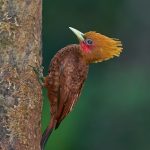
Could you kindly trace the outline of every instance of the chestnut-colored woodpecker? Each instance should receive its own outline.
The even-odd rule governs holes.
[[[79,44],[72,44],[65,47],[58,51],[51,61],[49,69],[49,74],[45,78],[44,83],[44,87],[46,87],[48,91],[48,96],[50,103],[50,111],[51,117],[49,125],[45,131],[42,136],[41,143],[41,149],[43,150],[45,144],[53,129],[57,129],[61,122],[68,114],[72,109],[76,103],[80,95],[84,82],[87,77],[89,65],[91,63],[101,62],[109,59],[115,56],[119,56],[122,50],[122,45],[120,41],[116,39],[110,38],[98,33],[91,31],[86,33],[82,33],[79,31],[71,27],[69,27],[77,37],[79,40]]]

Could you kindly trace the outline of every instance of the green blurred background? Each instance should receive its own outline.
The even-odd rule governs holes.
[[[80,98],[74,109],[62,123],[58,130],[54,131],[46,146],[46,150],[127,150],[150,150],[150,66],[150,0],[67,0],[62,1],[60,0],[43,0],[43,57],[44,75],[47,74],[50,60],[59,49],[71,43],[78,43],[78,41],[73,33],[67,28],[70,26],[85,32],[92,30],[99,32],[108,36],[118,38],[122,41],[124,50],[120,57],[104,62],[96,64],[91,64],[89,74]],[[49,123],[49,104],[45,90],[44,92],[43,118],[43,131]]]

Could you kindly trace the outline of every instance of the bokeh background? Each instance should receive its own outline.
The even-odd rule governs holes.
[[[71,26],[78,29],[83,32],[94,30],[110,37],[118,38],[122,41],[124,49],[120,57],[104,62],[96,64],[91,64],[89,74],[80,98],[74,109],[62,123],[58,129],[51,136],[46,146],[46,150],[127,150],[150,150],[150,66],[150,0],[67,0],[57,0],[53,1],[49,0],[43,0],[43,57],[44,75],[47,74],[50,60],[59,49],[69,44],[78,42],[75,36],[67,27]],[[43,125],[42,130],[44,130],[48,124],[50,119],[49,112],[49,103],[44,89],[44,93],[43,118],[42,116]]]

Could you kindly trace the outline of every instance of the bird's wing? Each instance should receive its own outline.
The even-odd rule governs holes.
[[[87,66],[81,62],[79,60],[79,62],[70,57],[69,57],[61,64],[60,81],[58,97],[58,103],[56,116],[55,116],[57,121],[56,125],[56,129],[58,127],[61,122],[65,117],[72,109],[80,94],[82,87],[87,75]]]
[[[80,95],[81,91],[84,81],[83,79],[81,85],[77,90],[77,91],[72,90],[74,89],[68,89],[66,93],[66,88],[64,89],[65,88],[61,88],[60,93],[62,99],[60,99],[59,108],[58,107],[57,118],[57,123],[55,128],[59,128],[58,127],[63,119],[67,116],[69,112],[71,112],[72,109],[76,103],[77,100]]]
[[[54,126],[55,122],[57,127],[64,118],[72,109],[80,94],[81,89],[85,80],[87,76],[88,71],[88,67],[86,63],[83,59],[79,52],[79,46],[77,45],[72,45],[64,48],[59,51],[58,52],[54,57],[51,62],[49,73],[49,74],[46,78],[45,82],[45,86],[48,90],[48,95],[50,102],[51,110],[50,108],[51,113],[51,117],[53,121],[52,121]]]

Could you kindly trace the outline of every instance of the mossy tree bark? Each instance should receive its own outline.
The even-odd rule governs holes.
[[[41,105],[42,107],[41,87],[33,70],[29,65],[37,67],[41,66],[41,20],[42,16],[41,14],[42,0],[0,0],[0,149],[5,150],[40,150],[41,128]]]

